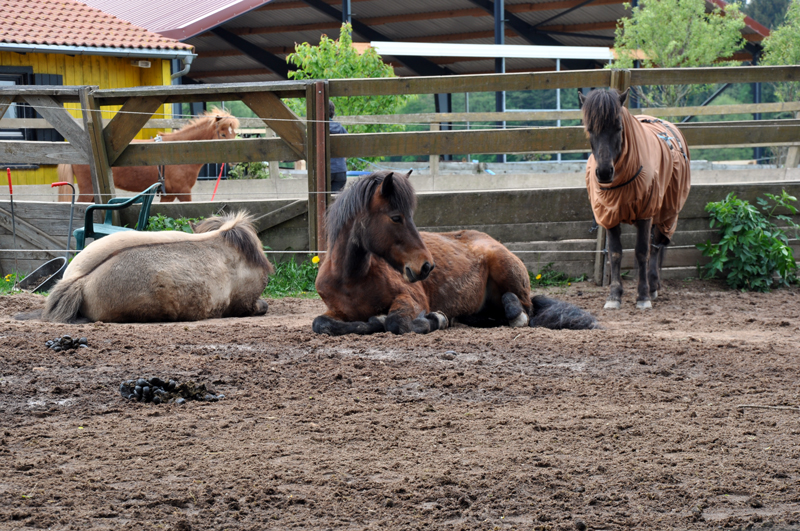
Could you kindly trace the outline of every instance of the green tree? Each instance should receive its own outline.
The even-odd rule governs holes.
[[[742,11],[759,23],[771,29],[778,27],[783,23],[788,7],[792,2],[792,0],[751,0],[742,7]]]
[[[783,24],[772,31],[762,44],[764,52],[761,61],[762,65],[795,65],[800,64],[800,0],[792,0],[787,10]],[[800,82],[781,82],[774,84],[775,95],[779,101],[791,102],[800,100]],[[781,166],[788,162],[786,158],[790,148],[782,147],[771,148],[775,164]],[[796,117],[800,118],[800,113],[796,113]]]
[[[619,68],[633,68],[637,59],[643,68],[665,68],[718,66],[732,64],[721,60],[732,55],[745,44],[740,30],[745,26],[743,15],[736,4],[728,4],[723,12],[718,6],[710,13],[705,12],[706,0],[641,0],[638,6],[632,9],[631,17],[621,19],[616,31],[615,46],[618,56],[613,66]],[[703,90],[703,86],[670,85],[637,89],[636,93],[642,102],[649,106],[677,106],[683,103],[691,93]]]
[[[785,20],[782,25],[771,31],[771,33],[762,43],[764,52],[761,61],[761,65],[795,65],[800,64],[800,0],[792,0],[787,10]],[[800,95],[800,83],[793,82],[778,83],[775,88],[776,96],[782,101],[796,101]]]
[[[387,78],[395,76],[393,68],[382,60],[379,54],[372,47],[360,54],[352,44],[352,28],[350,24],[342,24],[339,40],[332,40],[327,35],[322,35],[319,45],[315,46],[305,43],[296,45],[295,52],[287,55],[287,62],[295,65],[298,69],[288,74],[293,79]],[[336,116],[359,116],[381,114],[395,114],[409,101],[415,97],[408,95],[384,96],[352,97],[337,97],[332,99],[336,107]],[[378,124],[352,124],[344,117],[341,121],[349,133],[358,133],[402,130],[402,126]],[[299,115],[305,115],[305,102],[301,100],[287,100],[287,104]],[[358,159],[348,159],[348,167],[352,169],[362,169],[367,163]]]

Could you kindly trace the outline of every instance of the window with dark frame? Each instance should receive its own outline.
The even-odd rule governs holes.
[[[33,67],[22,67],[0,66],[0,87],[5,87],[21,85],[63,85],[63,79],[61,75],[49,74],[33,74]],[[63,137],[54,129],[39,129],[15,128],[13,129],[0,129],[0,141],[18,140],[39,141],[63,141]],[[1,118],[23,119],[30,118],[42,118],[35,110],[26,104],[16,102],[11,104],[5,113]],[[39,165],[17,164],[8,164],[9,167],[21,169],[36,169]]]

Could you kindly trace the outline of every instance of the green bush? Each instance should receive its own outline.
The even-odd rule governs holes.
[[[197,223],[203,219],[202,217],[198,218],[186,218],[182,217],[176,219],[160,214],[148,217],[147,231],[182,231],[188,233],[193,233],[191,225],[193,223]]]
[[[228,179],[266,179],[270,177],[269,172],[269,167],[266,162],[245,162],[236,164],[231,167],[228,175]]]
[[[293,257],[288,261],[275,264],[276,273],[270,277],[269,283],[264,291],[263,296],[273,298],[305,296],[310,297],[317,296],[315,285],[318,269],[319,258],[315,256],[298,264]]]
[[[586,280],[586,276],[582,275],[578,277],[571,277],[564,273],[557,272],[553,268],[553,263],[551,262],[545,266],[536,274],[529,272],[531,287],[537,287],[560,286],[571,285],[572,282],[580,282]]]
[[[708,242],[697,246],[703,255],[711,258],[711,262],[702,268],[701,277],[710,279],[727,271],[726,281],[733,289],[768,292],[775,282],[785,285],[796,281],[797,266],[786,233],[771,220],[781,220],[797,234],[799,226],[787,215],[775,215],[776,209],[782,208],[796,215],[797,209],[793,204],[797,199],[784,191],[779,195],[765,194],[768,199],[758,198],[762,212],[747,201],[739,199],[731,192],[724,201],[707,203],[705,210],[710,213],[710,228],[719,227],[721,239],[719,243]]]

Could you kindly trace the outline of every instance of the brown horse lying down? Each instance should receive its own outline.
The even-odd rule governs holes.
[[[412,218],[416,203],[416,197],[407,175],[381,171],[363,178],[344,191],[330,208],[326,221],[329,252],[319,271],[315,286],[329,310],[312,322],[314,332],[335,335],[351,333],[364,334],[387,331],[398,333],[414,332],[423,333],[445,328],[454,320],[474,326],[546,326],[550,328],[590,329],[599,327],[594,317],[572,305],[543,297],[531,297],[529,276],[524,264],[501,244],[484,233],[469,230],[447,233],[418,232]]]
[[[274,268],[264,255],[262,245],[247,215],[239,214],[205,219],[196,229],[196,235],[176,231],[152,232],[131,231],[116,233],[92,242],[68,266],[62,279],[48,296],[44,311],[15,316],[19,319],[41,318],[46,321],[70,323],[92,321],[119,322],[185,321],[213,318],[264,315],[268,305],[260,297]]]

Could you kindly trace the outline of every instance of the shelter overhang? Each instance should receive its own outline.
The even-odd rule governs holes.
[[[614,59],[611,49],[607,47],[569,46],[504,45],[486,44],[431,43],[417,42],[388,42],[374,41],[369,44],[382,56],[452,57],[491,58],[548,59],[575,59],[605,61],[609,61]]]

